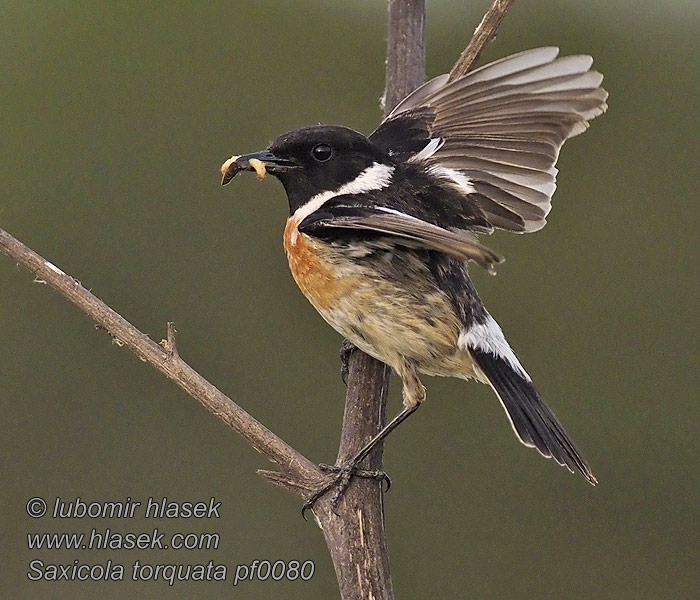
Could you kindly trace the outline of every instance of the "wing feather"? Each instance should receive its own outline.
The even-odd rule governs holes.
[[[429,81],[404,99],[369,138],[386,149],[398,160],[424,161],[430,165],[454,171],[470,180],[471,185],[462,188],[468,203],[482,210],[487,221],[494,227],[524,233],[538,230],[544,226],[551,207],[551,198],[556,188],[556,161],[564,141],[585,131],[589,121],[606,111],[607,92],[601,87],[603,75],[591,70],[592,58],[584,54],[557,58],[558,48],[546,47],[522,52],[483,66],[452,82],[444,75]]]
[[[323,237],[329,229],[338,230],[370,232],[390,239],[394,243],[408,247],[438,251],[465,260],[472,260],[493,274],[495,264],[503,263],[503,258],[495,252],[475,240],[474,236],[464,232],[451,231],[414,217],[389,208],[360,206],[335,206],[322,208],[305,218],[298,226],[299,231],[308,235]]]

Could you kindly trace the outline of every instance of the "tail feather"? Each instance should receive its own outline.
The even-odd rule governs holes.
[[[488,350],[470,347],[469,350],[474,360],[498,396],[509,417],[514,430],[521,441],[527,446],[534,447],[544,456],[553,458],[558,463],[573,472],[577,470],[594,486],[597,482],[588,464],[555,415],[542,399],[530,380],[522,376],[524,373],[513,368],[511,362]]]

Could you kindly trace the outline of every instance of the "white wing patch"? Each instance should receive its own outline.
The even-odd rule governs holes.
[[[517,372],[527,381],[531,381],[530,377],[520,363],[517,357],[507,342],[500,327],[490,314],[487,314],[485,322],[472,325],[469,329],[463,329],[458,339],[458,346],[463,350],[474,348],[490,353],[503,359]]]
[[[436,138],[432,138],[428,144],[418,153],[410,158],[408,162],[419,162],[424,160],[430,157],[436,152],[444,145],[445,141],[442,137],[438,137]]]
[[[446,179],[462,193],[465,194],[470,194],[476,191],[471,182],[470,178],[459,171],[450,168],[438,166],[432,166],[427,169],[430,173],[441,178]],[[437,147],[434,152],[438,149]]]

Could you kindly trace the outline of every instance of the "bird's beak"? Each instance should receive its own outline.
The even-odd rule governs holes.
[[[221,185],[225,185],[231,181],[240,171],[255,171],[259,179],[263,179],[268,172],[275,174],[286,171],[294,166],[293,162],[276,156],[268,150],[265,150],[239,156],[233,156],[223,163],[221,168],[222,178]]]

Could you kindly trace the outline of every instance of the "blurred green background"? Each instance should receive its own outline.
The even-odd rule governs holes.
[[[509,259],[495,279],[474,271],[480,292],[549,403],[580,445],[601,482],[597,489],[519,445],[489,388],[456,380],[428,380],[428,403],[388,443],[385,465],[395,484],[385,503],[397,598],[690,599],[700,591],[698,384],[698,180],[700,3],[519,0],[481,62],[540,45],[560,45],[563,54],[589,52],[606,78],[610,109],[585,135],[566,144],[559,163],[559,185],[548,227],[532,237],[496,234],[487,242]],[[334,459],[343,405],[337,355],[340,340],[299,294],[289,274],[280,243],[287,203],[279,183],[244,176],[222,190],[218,167],[230,154],[261,149],[280,132],[316,122],[344,124],[369,134],[379,121],[385,50],[385,2],[22,2],[4,1],[0,33],[1,226],[71,274],[155,340],[162,339],[168,319],[176,322],[182,357],[253,414],[316,462]],[[0,255],[0,400],[2,411],[0,594],[5,598],[337,598],[334,573],[319,530],[299,517],[300,500],[268,485],[254,473],[269,464],[186,395],[99,331],[77,309]],[[111,500],[160,498],[222,501],[221,518],[213,521],[77,520],[29,519],[24,504],[32,496]],[[84,562],[221,563],[230,566],[227,583],[32,583],[26,577],[30,559],[54,563]],[[35,531],[148,530],[157,525],[162,531],[216,531],[222,538],[216,551],[28,551],[26,533]],[[428,75],[449,70],[489,2],[428,2]],[[256,559],[313,560],[317,570],[310,582],[230,584],[235,565]],[[391,412],[399,407],[398,385],[393,384]]]

